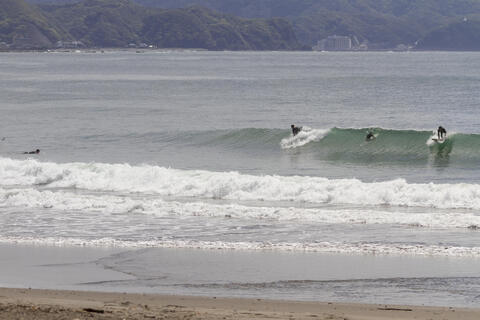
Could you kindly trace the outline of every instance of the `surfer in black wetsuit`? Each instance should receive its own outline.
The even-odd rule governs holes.
[[[374,135],[370,130],[367,134],[365,139],[367,140],[365,141],[369,141],[375,139],[375,136]]]
[[[293,136],[296,136],[302,129],[302,127],[296,127],[293,123],[291,126]]]
[[[40,152],[40,150],[38,149],[34,150],[36,151],[24,152],[24,154],[39,154]]]
[[[447,131],[441,126],[439,126],[437,130],[437,133],[438,139],[444,139],[445,136],[446,138]]]

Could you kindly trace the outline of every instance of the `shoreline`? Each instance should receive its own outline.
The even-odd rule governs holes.
[[[272,252],[147,248],[129,250],[114,248],[28,246],[5,244],[0,244],[0,288],[25,288],[98,292],[122,292],[136,294],[144,294],[249,299],[256,299],[280,301],[327,301],[337,303],[414,305],[447,308],[480,308],[477,296],[479,259],[455,259],[424,257],[383,256],[281,252]]]
[[[31,289],[0,288],[0,319],[48,319],[52,318],[63,319],[146,319],[283,319],[378,319],[463,319],[467,320],[480,318],[480,309],[468,308],[436,307],[369,304],[291,301],[237,298],[225,298],[125,293]]]
[[[86,47],[84,48],[55,48],[33,49],[0,49],[0,53],[79,53],[77,52],[86,53],[124,52],[144,53],[147,52],[211,52],[215,53],[222,52],[238,53],[245,52],[256,53],[269,52],[302,53],[432,53],[476,53],[480,52],[479,50],[422,50],[418,49],[414,50],[397,50],[394,48],[390,49],[352,50],[210,50],[202,48],[152,48],[134,47],[130,48],[124,47],[91,47],[93,48]]]

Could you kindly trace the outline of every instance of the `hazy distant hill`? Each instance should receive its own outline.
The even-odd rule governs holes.
[[[360,42],[367,41],[370,48],[392,48],[399,44],[419,44],[418,48],[425,49],[465,50],[476,47],[468,43],[476,42],[477,27],[473,22],[461,25],[465,17],[467,21],[480,20],[475,17],[480,15],[480,0],[132,0],[139,4],[152,7],[169,9],[174,8],[186,8],[192,5],[198,5],[225,13],[246,18],[263,18],[282,17],[287,19],[292,23],[296,38],[304,44],[313,45],[316,41],[333,34],[355,36]],[[187,23],[185,27],[177,23],[175,28],[192,28],[197,30],[197,23],[202,23],[200,30],[208,30],[197,34],[203,39],[204,47],[210,47],[219,30],[223,32],[230,30],[229,45],[238,48],[256,47],[242,45],[243,41],[237,35],[246,28],[238,28],[238,24],[233,22],[231,15],[227,22],[237,27],[228,29],[223,25],[218,25],[212,21],[219,18],[215,14],[207,15],[187,9],[187,12],[177,11],[172,12],[179,20]],[[164,27],[155,29],[150,18],[144,30],[149,40],[161,41],[152,34],[153,30],[160,32]],[[36,3],[71,3],[77,0],[27,0]],[[222,40],[212,48],[222,48],[226,42]],[[171,42],[171,36],[162,36],[163,41]],[[165,13],[154,13],[158,17],[167,18]],[[257,23],[255,27],[262,31],[266,28]],[[184,31],[185,42],[192,42]],[[289,32],[279,31],[282,36],[286,36]],[[273,35],[277,32],[266,32]],[[275,23],[277,30],[279,25]],[[280,47],[286,47],[285,43]]]
[[[68,32],[75,40],[82,41],[86,46],[109,47],[120,47],[128,45],[130,43],[137,43],[143,41],[140,32],[143,25],[143,21],[148,15],[148,10],[141,6],[125,0],[85,0],[71,5],[43,7],[45,14],[49,16],[51,20],[58,21]]]
[[[480,0],[134,0],[139,4],[156,7],[167,8],[180,8],[189,6],[193,4],[207,7],[218,11],[249,18],[257,18],[286,17],[293,23],[297,38],[302,42],[308,44],[313,44],[318,40],[332,34],[345,35],[355,35],[360,41],[367,40],[378,47],[393,47],[399,43],[412,44],[421,39],[435,29],[442,28],[451,23],[463,21],[464,16],[480,15]],[[39,2],[63,2],[72,0],[29,0]]]
[[[300,46],[295,36],[291,23],[284,19],[245,19],[215,12],[209,9],[197,7],[182,9],[168,9],[147,8],[126,0],[87,0],[61,5],[41,5],[37,7],[25,4],[22,0],[0,0],[8,2],[8,6],[1,5],[0,33],[6,43],[14,43],[13,38],[27,32],[44,41],[42,46],[47,47],[57,40],[77,40],[90,47],[124,47],[131,44],[138,45],[143,43],[170,48],[201,48],[213,50],[298,50]],[[35,31],[29,32],[32,27]]]
[[[67,36],[60,27],[51,22],[38,10],[21,0],[0,0],[0,42],[13,43],[19,47],[26,46],[33,48],[42,48],[50,46],[59,39]]]
[[[422,38],[432,30],[442,27],[456,19],[458,21],[467,15],[480,14],[480,0],[191,0],[190,0],[134,0],[144,5],[168,8],[183,7],[193,4],[205,6],[219,11],[246,17],[287,17],[292,21],[298,40],[308,44],[313,44],[318,40],[332,34],[345,35],[355,35],[360,41],[367,40],[371,43],[375,43],[380,47],[392,47],[401,43],[411,44]]]
[[[185,9],[179,9],[165,10],[149,16],[146,20],[142,32],[147,42],[156,44],[163,47],[192,47],[219,50],[229,49],[234,50],[278,50],[301,49],[291,25],[286,19],[244,19],[217,13],[201,7],[192,7]]]
[[[456,50],[475,51],[480,50],[480,20],[473,21],[465,19],[467,21],[456,22],[435,30],[430,33],[423,39],[419,43],[417,47],[424,50]]]

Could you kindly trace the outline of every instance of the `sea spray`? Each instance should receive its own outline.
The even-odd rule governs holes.
[[[299,133],[294,136],[287,137],[281,140],[280,144],[283,149],[287,149],[296,148],[307,144],[313,141],[318,141],[322,139],[325,135],[329,133],[330,129],[312,129],[308,127],[303,127]]]

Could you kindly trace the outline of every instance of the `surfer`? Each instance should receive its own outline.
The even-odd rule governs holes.
[[[369,131],[366,136],[365,140],[368,141],[375,139],[375,138],[374,134],[370,131]]]
[[[291,126],[293,136],[296,136],[302,129],[302,127],[296,127],[293,123]]]
[[[439,126],[437,130],[437,133],[438,139],[443,140],[445,136],[446,138],[447,131],[441,126]]]
[[[36,151],[25,152],[22,154],[39,154],[40,152],[40,150],[38,149],[34,150]]]

